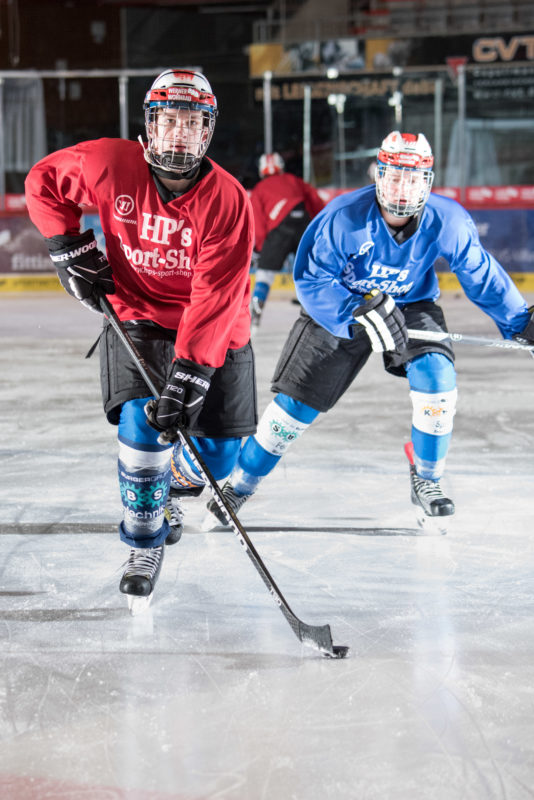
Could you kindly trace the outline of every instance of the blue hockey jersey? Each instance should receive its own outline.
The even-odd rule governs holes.
[[[413,235],[400,244],[396,242],[381,214],[376,200],[374,184],[334,199],[312,221],[303,235],[295,258],[294,275],[297,297],[307,312],[321,325],[337,337],[352,338],[354,309],[365,302],[364,295],[374,288],[392,296],[400,308],[409,303],[425,300],[435,301],[440,294],[435,264],[440,257],[448,262],[449,268],[457,277],[467,297],[494,320],[505,339],[523,330],[530,317],[525,301],[508,274],[495,258],[482,247],[473,219],[461,205],[449,198],[431,194],[421,214],[419,227]]]

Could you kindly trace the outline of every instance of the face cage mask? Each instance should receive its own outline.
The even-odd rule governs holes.
[[[417,169],[406,167],[398,167],[378,162],[375,177],[377,198],[380,205],[385,211],[397,217],[411,217],[421,210],[427,201],[430,193],[435,173],[430,169]]]
[[[216,114],[203,108],[196,109],[193,104],[182,105],[178,106],[169,104],[151,107],[145,111],[145,124],[148,144],[144,151],[145,158],[149,164],[171,173],[185,174],[190,172],[198,166],[207,152],[214,130],[216,118]],[[162,153],[157,152],[158,140],[163,137],[165,125],[161,125],[158,132],[158,114],[166,108],[177,109],[184,111],[200,111],[202,118],[202,127],[198,130],[190,129],[187,136],[180,133],[184,125],[174,125],[174,136],[165,136]],[[205,141],[202,140],[205,135]]]

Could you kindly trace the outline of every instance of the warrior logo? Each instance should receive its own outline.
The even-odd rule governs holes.
[[[115,200],[114,208],[117,214],[122,217],[131,214],[135,206],[134,200],[131,196],[127,195],[119,195]]]

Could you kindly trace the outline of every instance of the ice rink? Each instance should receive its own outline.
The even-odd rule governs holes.
[[[446,537],[423,536],[417,528],[410,501],[408,467],[402,446],[410,437],[411,411],[407,381],[386,375],[376,354],[334,410],[316,420],[242,510],[241,520],[296,616],[310,624],[330,623],[335,644],[351,647],[347,660],[328,660],[298,641],[232,532],[199,532],[208,493],[188,502],[186,531],[179,544],[168,549],[151,611],[131,618],[118,586],[128,548],[119,542],[120,498],[116,477],[116,430],[107,424],[101,409],[97,357],[83,358],[99,332],[100,320],[63,293],[0,295],[1,443],[1,543],[0,796],[3,800],[475,800],[526,800],[534,797],[534,361],[527,353],[456,345],[459,396],[454,435],[443,485],[458,507]],[[297,309],[287,293],[271,298],[255,341],[260,413],[270,399],[269,379]],[[461,295],[451,292],[442,299],[450,330],[498,337],[494,323]]]

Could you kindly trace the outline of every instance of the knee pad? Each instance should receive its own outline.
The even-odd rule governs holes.
[[[268,453],[278,457],[282,456],[293,442],[302,435],[312,421],[301,421],[284,409],[280,404],[273,400],[267,407],[260,420],[257,432],[253,438]]]
[[[232,484],[238,493],[248,495],[253,493],[262,479],[272,471],[288,447],[301,435],[320,412],[284,394],[278,394],[266,409],[260,421],[257,433],[247,439],[242,449],[236,466],[230,478]]]
[[[256,283],[260,283],[264,284],[268,287],[271,287],[277,272],[272,270],[258,269],[256,272]]]
[[[434,353],[427,353],[413,360],[407,367],[407,373],[411,389],[410,393],[413,410],[412,424],[419,432],[440,436],[450,434],[452,430],[457,398],[456,375],[453,363],[444,354]]]
[[[258,301],[260,307],[256,309],[260,314],[270,292],[271,286],[277,273],[271,270],[260,269],[256,271],[256,278],[252,297],[253,301]]]
[[[427,393],[414,391],[410,392],[413,410],[412,424],[419,432],[440,436],[451,434],[453,427],[453,420],[456,409],[457,389],[449,391],[436,393]]]

